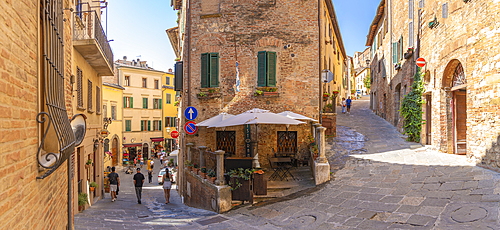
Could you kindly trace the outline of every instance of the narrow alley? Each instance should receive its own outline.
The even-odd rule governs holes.
[[[123,177],[124,183],[122,187],[124,191],[117,202],[111,203],[108,197],[75,217],[77,229],[121,228],[126,229],[130,228],[153,229],[170,227],[177,229],[336,229],[499,229],[500,174],[473,165],[462,156],[434,152],[414,143],[406,142],[401,134],[387,122],[375,115],[369,110],[366,98],[353,102],[352,114],[338,114],[338,136],[332,140],[328,158],[332,165],[332,180],[322,186],[286,197],[252,206],[247,205],[219,215],[206,211],[190,208],[182,205],[176,193],[171,194],[176,198],[171,206],[162,206],[162,192],[156,184],[145,188],[146,205],[137,205],[134,199],[129,174]],[[125,207],[133,208],[126,211]]]

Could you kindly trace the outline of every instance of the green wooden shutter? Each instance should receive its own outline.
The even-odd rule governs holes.
[[[171,117],[171,127],[175,127],[175,117]]]
[[[147,123],[148,123],[147,126],[149,127],[147,127],[149,132],[150,130],[151,132],[151,122],[149,119]]]
[[[210,55],[210,87],[218,87],[219,85],[219,54],[217,53],[213,53],[211,54]]]
[[[160,132],[162,129],[161,124],[161,120],[158,120],[158,125]]]
[[[397,64],[398,60],[397,58],[398,50],[397,52],[398,48],[398,44],[399,43],[395,42],[391,45],[393,45],[393,53],[392,51],[393,59],[393,64]]]
[[[209,80],[208,75],[208,63],[209,61],[208,54],[202,54],[201,59],[201,86],[202,88],[206,88],[209,87],[208,80]]]
[[[403,38],[401,35],[399,46],[400,45],[398,52],[399,50],[399,60],[402,60],[404,55],[403,54],[403,49],[404,45]]]
[[[261,87],[265,87],[266,85],[266,51],[259,51],[258,54],[258,86]]]
[[[126,98],[128,97],[123,97],[124,102],[124,106],[122,107],[127,108]]]
[[[130,108],[133,108],[133,97],[130,97]]]
[[[271,87],[275,87],[276,85],[276,53],[274,52],[267,52],[267,86]]]
[[[159,109],[162,109],[162,99],[159,99],[159,104],[158,102],[159,106]]]
[[[144,120],[141,120],[141,131],[144,131],[144,127],[145,129],[144,124]]]

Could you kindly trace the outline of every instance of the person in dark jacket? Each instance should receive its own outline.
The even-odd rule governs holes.
[[[141,173],[141,169],[139,168],[137,168],[137,172],[134,176],[133,178],[136,194],[138,200],[138,204],[141,204],[142,191],[142,187],[145,179],[144,175]]]

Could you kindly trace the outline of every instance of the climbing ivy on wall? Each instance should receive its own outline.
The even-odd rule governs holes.
[[[422,106],[424,102],[422,98],[422,95],[424,91],[424,84],[422,79],[421,68],[418,68],[417,72],[414,77],[414,82],[411,91],[406,95],[402,101],[400,112],[404,118],[404,123],[405,133],[408,137],[407,140],[409,141],[420,142],[420,138],[422,123]]]

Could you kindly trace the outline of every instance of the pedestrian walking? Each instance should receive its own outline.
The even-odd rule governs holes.
[[[347,101],[346,99],[347,113],[350,114],[350,110],[352,101],[351,102],[351,97],[348,97]]]
[[[141,157],[139,161],[140,161],[140,166],[142,169],[144,162],[144,158]]]
[[[154,162],[152,159],[150,163],[151,167],[151,170],[155,169],[154,168]]]
[[[163,176],[163,187],[165,195],[166,203],[164,204],[168,204],[169,202],[171,186],[171,176],[168,168],[165,168],[165,174]]]
[[[137,172],[134,176],[133,178],[136,194],[138,200],[138,204],[141,204],[142,191],[142,187],[145,179],[144,175],[141,173],[141,169],[139,168],[137,168]]]
[[[150,168],[148,171],[148,177],[149,183],[152,183],[153,173],[153,172]]]
[[[115,167],[112,167],[111,170],[112,172],[108,174],[109,181],[110,185],[111,199],[112,202],[116,201],[117,197],[117,191],[119,184],[119,176],[115,171]]]
[[[160,165],[164,164],[163,163],[163,154],[160,154],[159,159],[160,157]]]
[[[135,157],[134,160],[134,167],[136,167],[137,161],[137,157]]]
[[[346,110],[346,102],[345,98],[342,98],[341,106],[342,108],[342,113],[345,114]]]

